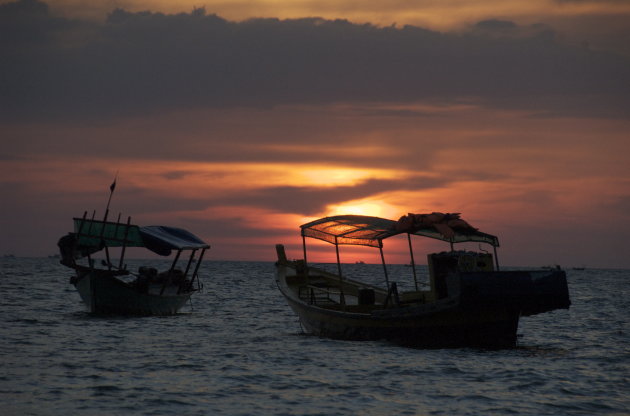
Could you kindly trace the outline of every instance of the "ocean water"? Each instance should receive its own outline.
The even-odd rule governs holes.
[[[600,415],[630,415],[630,270],[568,270],[572,308],[521,319],[518,348],[494,351],[462,348],[428,350],[405,348],[385,342],[358,342],[329,340],[303,334],[297,319],[275,287],[273,262],[204,262],[201,272],[204,289],[176,317],[96,317],[86,313],[77,292],[68,282],[71,273],[55,259],[0,258],[0,414],[5,415]],[[368,272],[381,270],[379,265],[352,265]]]

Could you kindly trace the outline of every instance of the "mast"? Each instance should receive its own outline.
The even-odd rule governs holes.
[[[114,181],[110,186],[110,193],[106,207],[104,215],[103,222],[101,228],[100,238],[102,243],[107,222],[109,211],[109,209],[112,197],[114,191],[116,186],[117,173]],[[108,270],[111,270],[111,264],[110,257],[109,248],[105,243],[104,245]]]

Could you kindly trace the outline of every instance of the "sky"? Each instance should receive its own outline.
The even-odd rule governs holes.
[[[56,241],[72,229],[71,218],[96,210],[97,217],[103,216],[114,177],[117,184],[110,207],[110,218],[120,214],[140,225],[169,225],[188,229],[212,245],[207,260],[275,261],[275,243],[285,244],[289,257],[301,256],[300,224],[332,214],[364,214],[396,219],[408,213],[457,212],[473,226],[500,238],[499,258],[502,265],[539,267],[556,263],[566,267],[630,268],[630,3],[626,1],[565,0],[497,1],[426,0],[366,1],[170,1],[166,0],[82,1],[0,0],[0,230],[0,255],[45,256],[57,253]],[[446,243],[413,238],[416,262],[426,264],[425,253],[449,249]],[[341,248],[342,261],[378,262],[378,250]],[[407,263],[406,241],[384,242],[388,262]],[[334,261],[334,246],[309,241],[313,261]]]

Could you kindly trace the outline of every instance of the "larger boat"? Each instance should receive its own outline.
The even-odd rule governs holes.
[[[276,281],[279,289],[307,332],[324,337],[351,340],[389,340],[405,345],[419,347],[474,347],[503,348],[516,346],[518,324],[521,316],[529,316],[571,306],[566,277],[564,270],[500,271],[497,257],[498,237],[478,231],[460,218],[459,214],[409,214],[396,221],[372,216],[342,215],[323,218],[301,225],[304,259],[288,261],[283,245],[277,245]],[[349,278],[343,274],[338,250],[341,245],[357,245],[379,248],[383,267],[384,286]],[[399,291],[397,283],[391,280],[383,253],[383,241],[400,234],[406,234],[409,246],[414,290]],[[423,290],[419,284],[413,252],[411,235],[443,240],[450,245],[450,249],[444,252],[428,254],[429,287]],[[337,259],[336,273],[308,265],[306,237],[322,240],[334,245]],[[486,251],[455,250],[454,245],[467,242],[484,243],[493,247],[493,254]]]
[[[171,315],[177,313],[200,287],[198,275],[204,254],[210,246],[188,231],[178,228],[163,226],[139,226],[131,224],[130,218],[125,222],[101,220],[89,219],[86,212],[82,218],[74,218],[74,231],[61,238],[58,243],[61,255],[61,263],[75,271],[70,281],[78,291],[89,312],[100,314],[143,315]],[[125,260],[126,250],[132,247],[140,247],[162,256],[169,256],[174,253],[174,257],[169,267],[160,272],[154,267],[142,266],[135,270],[128,269]],[[119,251],[119,258],[116,262],[112,258],[111,249]],[[99,261],[92,256],[98,252],[104,252],[104,257]],[[182,259],[182,253],[188,253],[188,257]]]

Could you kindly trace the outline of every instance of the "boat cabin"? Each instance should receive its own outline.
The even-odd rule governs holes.
[[[478,231],[459,218],[459,214],[440,214],[438,222],[425,216],[409,219],[404,217],[397,221],[376,217],[352,215],[344,215],[319,219],[301,226],[304,260],[297,260],[296,275],[287,279],[287,283],[296,287],[299,298],[310,304],[334,308],[353,309],[359,311],[364,311],[396,305],[415,304],[426,304],[458,295],[460,290],[459,272],[477,272],[498,270],[499,266],[496,257],[496,249],[499,245],[497,237]],[[344,276],[339,255],[340,245],[360,245],[378,248],[381,256],[385,281],[385,288],[350,279]],[[415,290],[399,292],[396,282],[390,282],[390,277],[383,253],[383,240],[399,234],[407,234],[410,256],[410,263]],[[418,279],[411,238],[412,234],[449,242],[451,250],[427,255],[427,261],[429,272],[429,287],[423,290]],[[331,243],[335,246],[337,261],[337,274],[307,266],[306,236]],[[490,244],[494,250],[495,256],[487,252],[455,251],[454,244],[463,242],[477,242]],[[278,245],[278,259],[286,259],[283,246]],[[435,223],[441,224],[436,229]],[[435,217],[437,213],[429,214]]]

